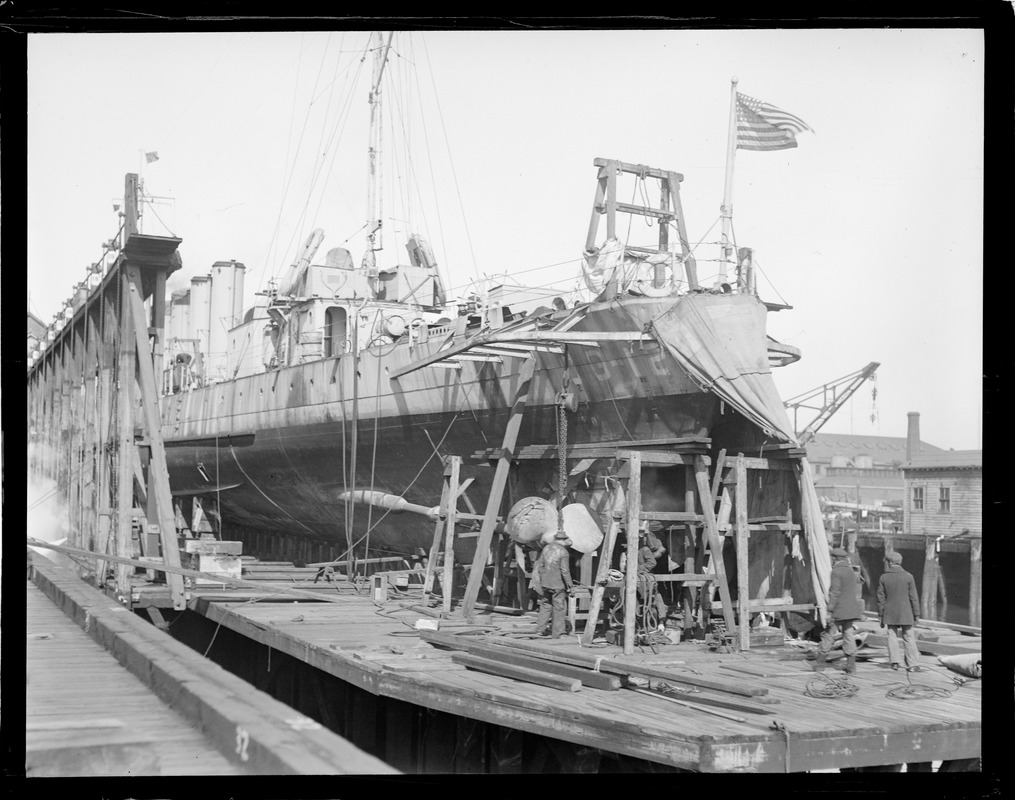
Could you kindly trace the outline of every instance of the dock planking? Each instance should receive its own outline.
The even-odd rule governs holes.
[[[29,589],[42,593],[57,615],[53,623],[64,622],[87,644],[91,643],[107,660],[150,692],[138,701],[150,706],[159,702],[171,703],[173,711],[183,716],[246,774],[301,774],[324,775],[359,774],[395,774],[399,771],[233,675],[80,580],[78,576],[41,558],[31,564]],[[124,754],[114,748],[122,745],[122,731],[107,731],[108,744],[71,765],[60,762],[59,747],[38,750],[41,764],[48,768],[81,770],[55,774],[121,775],[122,763],[110,760],[110,754],[131,760],[131,774],[159,774],[160,753],[136,752],[135,743]],[[93,693],[103,699],[103,715],[87,708],[92,694],[83,693],[75,671],[64,689],[68,707],[94,717],[110,717],[109,709],[120,709],[119,682],[104,665],[81,665],[81,676],[95,678],[103,688]],[[29,643],[40,647],[54,642],[53,635],[45,625],[43,631],[29,629]],[[194,731],[167,734],[167,742],[193,738]],[[61,662],[53,654],[44,659],[47,669]],[[51,710],[52,702],[40,697],[38,707]],[[217,766],[213,774],[228,774]],[[156,725],[156,745],[161,741]],[[122,693],[129,700],[132,689]],[[64,663],[75,664],[75,659],[66,659]],[[180,774],[198,774],[184,769]]]
[[[905,763],[911,761],[942,761],[979,757],[981,720],[979,681],[958,687],[947,670],[925,656],[925,673],[892,672],[876,661],[860,662],[851,680],[859,687],[854,697],[816,698],[803,694],[808,681],[820,680],[805,660],[779,660],[789,648],[756,649],[744,654],[716,655],[698,641],[660,647],[658,652],[623,656],[620,648],[598,643],[583,648],[574,635],[551,644],[563,655],[600,657],[611,666],[629,665],[654,687],[661,681],[651,675],[674,674],[738,684],[773,713],[743,715],[743,721],[720,717],[703,708],[681,706],[626,690],[608,691],[585,687],[579,692],[564,691],[463,668],[454,663],[454,651],[422,642],[414,631],[415,620],[434,618],[411,607],[422,602],[417,591],[392,592],[387,602],[373,603],[368,592],[332,591],[328,602],[290,602],[276,596],[271,603],[253,602],[246,587],[242,603],[223,602],[226,591],[191,604],[209,619],[370,692],[433,709],[680,768],[709,772],[786,772],[789,734],[789,769],[794,772]],[[527,619],[495,614],[483,618],[484,635],[464,638],[492,643],[525,629]],[[887,692],[911,683],[951,692],[947,698],[896,699]],[[696,689],[685,683],[670,683],[686,692],[672,695],[693,704]],[[702,695],[737,700],[735,695],[699,688]],[[274,565],[264,586],[269,594],[281,565]],[[453,614],[440,631],[455,634],[457,621]],[[305,587],[294,575],[284,585]],[[829,677],[843,677],[842,671],[829,666]],[[426,669],[412,670],[413,661]]]
[[[27,585],[26,694],[26,768],[28,777],[251,774],[251,770],[226,758],[205,735],[120,665],[115,658],[80,629],[34,585]],[[45,639],[34,635],[44,631],[49,634]]]

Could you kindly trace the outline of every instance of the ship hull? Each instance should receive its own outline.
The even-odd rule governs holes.
[[[370,490],[399,496],[425,507],[439,504],[442,486],[442,457],[454,454],[465,459],[464,475],[474,479],[463,501],[483,513],[493,472],[490,455],[500,447],[514,398],[521,385],[521,358],[504,358],[502,363],[463,362],[458,370],[428,367],[393,379],[390,374],[441,346],[435,340],[424,347],[366,351],[359,358],[359,375],[353,372],[355,358],[349,355],[276,370],[168,397],[163,400],[164,433],[171,485],[175,494],[212,496],[220,505],[226,537],[231,526],[244,530],[304,535],[345,544],[351,539],[361,553],[368,541],[371,553],[413,554],[430,547],[434,525],[416,513],[386,514],[383,509],[358,505],[353,510],[352,536],[347,536],[347,505],[339,496],[349,490]],[[714,394],[703,390],[657,341],[619,342],[568,348],[567,354],[539,352],[516,446],[556,443],[559,432],[555,397],[565,386],[576,395],[577,410],[567,414],[567,443],[602,443],[683,437],[712,437],[725,426],[731,438],[745,444],[750,426]],[[660,314],[680,312],[677,298],[629,300],[593,308],[574,331],[639,331]],[[544,472],[553,491],[558,467],[552,462],[528,462],[522,487],[537,491]],[[717,296],[715,304],[757,302],[753,297]]]

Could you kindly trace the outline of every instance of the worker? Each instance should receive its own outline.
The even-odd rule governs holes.
[[[816,669],[820,670],[824,668],[827,656],[831,650],[837,630],[841,631],[843,651],[846,655],[845,673],[855,674],[855,657],[857,648],[855,623],[864,616],[864,607],[861,598],[861,582],[859,576],[852,566],[847,551],[840,547],[830,550],[833,561],[827,604],[829,623],[822,632],[816,659]]]
[[[650,599],[655,603],[656,612],[657,630],[664,630],[668,609],[666,604],[658,590],[658,583],[653,573],[658,559],[665,551],[660,541],[648,531],[642,528],[639,532],[639,542],[637,576],[637,592],[643,606]],[[653,549],[650,538],[655,540],[656,547]]]
[[[536,629],[541,636],[546,636],[545,629],[549,622],[551,626],[550,638],[558,640],[565,631],[566,615],[565,592],[569,598],[574,596],[574,590],[567,547],[573,543],[564,531],[560,530],[555,535],[552,541],[544,546],[534,569],[534,581],[539,601]]]
[[[920,603],[914,577],[902,567],[902,555],[897,552],[886,553],[886,571],[881,575],[877,591],[877,597],[880,625],[888,628],[887,641],[890,665],[893,670],[898,670],[903,655],[900,651],[898,636],[902,635],[904,650],[904,661],[907,671],[921,671],[919,664],[919,654],[916,642],[915,624],[920,612]]]

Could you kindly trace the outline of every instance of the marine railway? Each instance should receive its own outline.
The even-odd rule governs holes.
[[[809,642],[762,622],[817,611],[789,585],[776,597],[759,597],[753,582],[755,561],[778,558],[808,526],[815,499],[805,490],[806,456],[799,448],[774,446],[763,453],[715,451],[707,438],[582,445],[572,459],[612,459],[627,502],[612,515],[600,550],[626,552],[626,575],[611,575],[609,560],[581,557],[579,596],[568,606],[570,633],[555,642],[538,636],[526,600],[525,563],[503,533],[505,493],[513,463],[560,458],[557,447],[515,447],[528,381],[519,386],[501,449],[445,456],[442,505],[430,518],[434,545],[418,558],[272,561],[243,550],[246,543],[215,536],[215,504],[172,492],[159,411],[166,280],[180,265],[177,238],[143,235],[136,228],[136,175],[127,175],[122,245],[109,265],[93,268],[30,361],[28,375],[29,462],[34,473],[52,480],[68,514],[68,542],[58,545],[30,538],[29,543],[71,557],[78,569],[66,570],[30,551],[28,576],[29,674],[25,756],[29,774],[173,774],[201,760],[185,748],[206,754],[201,770],[234,769],[258,774],[746,772],[978,770],[981,747],[980,681],[961,678],[935,661],[938,656],[980,652],[979,628],[926,623],[918,643],[927,663],[923,673],[892,673],[875,620],[867,623],[856,675],[813,671]],[[645,522],[663,523],[679,571],[656,577],[683,612],[685,636],[648,634],[635,592],[636,530]],[[98,724],[83,680],[57,714],[46,703],[46,680],[57,686],[59,663],[75,663],[87,653],[92,674],[120,686],[119,669],[132,673],[144,710],[129,710],[129,697],[107,697],[105,728]],[[479,456],[495,473],[486,513],[459,509],[461,462]],[[642,477],[655,469],[680,475],[686,502],[682,511],[643,511]],[[801,487],[783,514],[759,514],[747,491],[772,477]],[[476,540],[473,563],[458,563],[450,554],[460,536]],[[189,735],[144,693],[158,697],[191,726]],[[155,729],[175,730],[170,742],[156,743]],[[476,523],[469,534],[455,531],[464,518]]]

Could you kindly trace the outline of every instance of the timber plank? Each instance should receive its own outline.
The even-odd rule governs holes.
[[[575,692],[580,690],[581,682],[577,679],[542,673],[537,670],[496,661],[467,653],[457,653],[452,656],[453,663],[461,664],[469,668],[509,678],[565,691]]]
[[[774,718],[791,730],[791,762],[799,739],[810,737],[871,743],[887,736],[891,747],[912,746],[922,732],[937,732],[946,751],[949,730],[960,741],[960,726],[979,727],[977,693],[936,702],[886,700],[885,689],[897,673],[861,664],[855,677],[862,690],[856,697],[836,700],[806,697],[802,692],[813,673],[803,661],[784,663],[768,653],[754,652],[746,663],[791,674],[775,677],[730,674],[728,683],[758,686],[765,694],[715,697],[727,703],[759,704],[770,713],[742,714],[748,721],[742,724],[626,692],[570,693],[469,670],[442,670],[438,664],[451,665],[452,652],[426,643],[427,658],[417,660],[436,668],[419,671],[386,668],[415,660],[386,652],[384,645],[405,648],[423,644],[431,633],[447,637],[467,651],[480,644],[508,652],[512,641],[502,636],[464,636],[441,631],[392,637],[391,632],[404,633],[420,614],[409,608],[375,607],[367,598],[344,594],[338,604],[300,603],[299,609],[255,603],[237,610],[234,615],[261,627],[263,637],[280,636],[295,656],[333,673],[344,672],[370,684],[375,693],[423,706],[649,760],[696,770],[729,771],[756,750],[758,771],[783,771],[785,736],[769,727]],[[589,669],[603,655],[600,672],[619,679],[637,669],[659,670],[673,686],[690,686],[677,680],[687,667],[687,676],[717,681],[718,664],[734,663],[700,651],[700,645],[690,643],[664,648],[662,655],[622,656],[612,647],[581,649],[569,641],[553,645],[526,642],[546,652],[518,650],[518,654]],[[490,626],[505,633],[517,628],[515,619],[497,619]],[[812,756],[819,769],[850,764],[848,753],[835,763]],[[854,761],[876,757],[872,747]],[[675,696],[693,703],[698,693]],[[612,663],[624,672],[606,672]],[[951,688],[942,675],[938,684]],[[829,676],[843,674],[830,668]],[[301,614],[304,622],[290,621]]]

